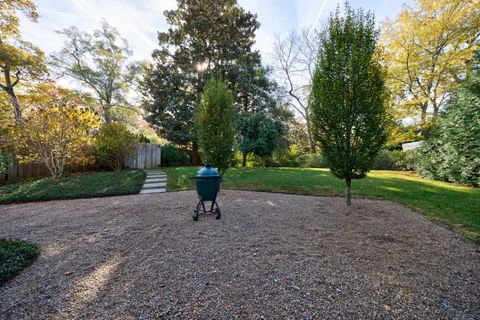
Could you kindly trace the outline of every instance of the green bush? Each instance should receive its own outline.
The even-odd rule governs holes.
[[[115,170],[115,171],[120,170],[125,167],[125,161],[127,157],[132,150],[138,137],[131,133],[124,124],[116,123],[107,123],[101,127],[96,137],[94,147],[95,151],[96,163],[101,167],[106,167]]]
[[[11,156],[9,152],[3,149],[0,149],[0,175],[2,175],[6,174],[8,168],[8,164],[11,158]]]
[[[190,158],[188,153],[184,151],[181,151],[175,148],[174,146],[170,145],[165,145],[161,147],[161,165],[164,166],[168,167],[181,166],[189,165],[190,163]]]
[[[14,276],[22,270],[30,265],[37,258],[40,253],[38,246],[21,240],[0,239],[0,284],[1,285]]]
[[[397,151],[392,151],[392,155],[394,158],[396,169],[396,170],[411,171],[416,171],[418,166],[419,159],[419,155],[417,150],[411,150],[401,151],[395,150]]]
[[[476,77],[462,85],[458,91],[453,94],[452,98],[449,102],[445,111],[437,121],[428,138],[422,146],[420,152],[419,174],[425,177],[433,179],[459,183],[475,186],[480,186],[480,75],[477,71]]]
[[[375,159],[373,166],[373,169],[378,170],[394,170],[411,171],[416,170],[418,161],[418,152],[415,150],[407,150],[409,151],[394,150],[392,151],[384,149],[379,152],[379,153]]]
[[[302,155],[299,157],[301,166],[307,168],[324,168],[328,167],[327,161],[326,160],[323,155],[320,151],[315,152],[317,153],[310,153]]]
[[[387,150],[383,149],[377,155],[373,164],[372,169],[379,170],[396,170],[396,164],[394,158],[395,157],[391,154],[394,152]]]
[[[301,161],[300,157],[304,152],[297,145],[293,144],[287,148],[278,149],[273,153],[272,164],[271,166],[286,167],[296,167],[300,166]]]

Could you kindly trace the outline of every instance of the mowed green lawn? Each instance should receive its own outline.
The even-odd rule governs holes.
[[[3,185],[0,185],[0,204],[10,203],[66,199],[100,197],[131,194],[139,193],[143,185],[145,178],[145,174],[143,170],[124,170],[117,172],[105,172],[85,174],[57,179],[48,178]]]
[[[480,189],[424,179],[418,177],[412,173],[406,172],[375,170],[370,172],[367,178],[353,181],[352,190],[354,197],[364,197],[391,200],[407,206],[424,215],[431,220],[438,222],[480,243]],[[283,192],[312,195],[335,196],[343,196],[344,186],[342,181],[331,175],[328,169],[286,168],[253,168],[249,169],[229,169],[225,175],[226,181],[221,184],[223,188],[276,192]],[[161,168],[168,176],[167,191],[194,189],[194,180],[189,179],[197,172],[198,167],[180,167],[176,168]]]

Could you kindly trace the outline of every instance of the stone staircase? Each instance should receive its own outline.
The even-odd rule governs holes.
[[[145,170],[147,174],[147,176],[141,191],[140,190],[140,194],[159,193],[161,193],[166,192],[167,178],[166,174],[160,171],[155,171]]]

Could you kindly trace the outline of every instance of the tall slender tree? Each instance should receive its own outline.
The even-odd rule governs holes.
[[[222,176],[230,166],[233,159],[233,149],[235,134],[235,116],[233,106],[233,95],[224,82],[218,79],[212,78],[207,83],[199,104],[196,115],[196,119],[198,131],[198,140],[204,164],[209,164],[218,168]]]
[[[313,78],[311,98],[312,102],[313,120],[316,127],[316,136],[332,173],[337,177],[344,180],[346,189],[345,193],[347,206],[351,205],[351,180],[365,177],[372,165],[376,155],[385,142],[387,137],[386,128],[388,123],[384,103],[384,83],[382,70],[375,56],[377,48],[377,40],[378,32],[375,28],[374,16],[370,13],[365,13],[361,10],[355,11],[346,3],[343,17],[338,6],[335,13],[330,16],[326,36],[321,40],[317,68]]]

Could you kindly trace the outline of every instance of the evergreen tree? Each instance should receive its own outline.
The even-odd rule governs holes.
[[[435,179],[466,184],[476,186],[480,186],[480,71],[478,67],[480,61],[478,51],[474,69],[474,75],[457,90],[447,104],[445,111],[441,113],[439,118],[420,151],[419,173],[423,176]]]
[[[381,68],[375,58],[378,32],[375,28],[375,23],[373,15],[360,10],[355,11],[346,3],[345,8],[345,15],[341,16],[339,7],[329,18],[328,27],[325,37],[321,41],[318,59],[318,64],[312,82],[312,108],[317,140],[333,174],[337,177],[345,180],[347,205],[351,205],[351,180],[363,178],[372,166],[375,156],[386,141],[386,133],[387,119],[384,104],[384,82]]]
[[[196,118],[198,131],[198,141],[204,164],[209,164],[218,168],[222,176],[231,164],[233,159],[233,148],[235,133],[234,126],[235,116],[233,106],[233,95],[223,81],[212,78],[208,82],[202,95],[197,112]]]

